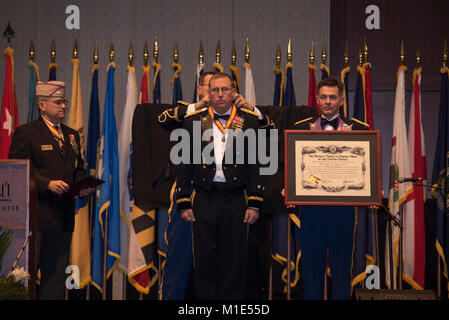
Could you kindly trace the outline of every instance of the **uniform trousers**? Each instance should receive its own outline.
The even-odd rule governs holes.
[[[247,224],[243,223],[247,206],[243,187],[230,191],[225,189],[225,183],[212,183],[212,189],[208,191],[195,187],[196,193],[193,199],[193,212],[195,216],[195,222],[193,222],[193,252],[194,256],[193,269],[193,284],[196,299],[211,299],[215,300],[230,299],[240,300],[246,298],[247,262]]]
[[[331,298],[335,300],[350,299],[350,287],[353,243],[354,225],[355,216],[354,207],[336,206],[331,207],[325,206],[302,206],[300,216],[300,238],[303,268],[303,287],[304,299],[313,300],[318,300],[323,299],[324,285],[324,279],[327,257],[327,249],[329,249],[329,264],[331,272],[332,289]]]

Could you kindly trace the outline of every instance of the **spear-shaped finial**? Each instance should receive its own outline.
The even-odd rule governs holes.
[[[51,52],[51,63],[55,63],[56,55],[55,42],[53,38],[52,40],[50,54]]]
[[[220,64],[221,58],[221,52],[220,41],[219,39],[217,44],[216,51],[216,63],[219,64]]]
[[[233,42],[232,48],[231,59],[231,65],[234,66],[236,65],[237,56],[236,51],[236,46],[234,40]]]
[[[368,62],[368,48],[366,39],[366,35],[364,38],[363,52],[363,56],[364,62]]]
[[[156,36],[154,42],[153,58],[154,62],[156,62],[157,64],[158,60],[159,50],[157,38]]]
[[[7,40],[8,46],[10,46],[11,42],[11,38],[14,38],[15,34],[15,33],[11,26],[10,27],[10,23],[8,20],[8,24],[3,34],[4,38],[8,39]]]
[[[115,57],[115,53],[114,48],[112,40],[111,42],[109,54],[109,58],[110,62],[113,62]]]
[[[443,47],[443,67],[447,67],[448,65],[448,57],[449,59],[447,44],[447,40],[445,37]]]
[[[77,37],[75,37],[73,51],[73,58],[76,59],[78,58],[78,46]]]
[[[323,42],[322,47],[322,56],[321,54],[322,60],[322,64],[325,65],[326,65],[327,55],[326,45],[325,42]]]
[[[402,40],[401,39],[400,55],[400,65],[405,65],[405,58],[404,41]]]
[[[36,51],[35,53],[35,48],[33,40],[30,40],[30,44],[29,55],[31,61],[34,61],[35,55]]]
[[[199,55],[199,63],[200,65],[204,64],[204,53],[203,44],[201,40],[200,39]]]
[[[245,62],[248,63],[249,63],[250,59],[250,51],[248,38],[246,38],[245,47]]]
[[[359,43],[358,60],[359,66],[362,66],[363,64],[364,55],[363,54],[363,46],[361,42]]]
[[[292,42],[291,38],[288,39],[287,54],[287,61],[290,62],[292,61]]]
[[[133,66],[134,52],[133,45],[132,41],[130,41],[128,57],[129,66]]]
[[[173,60],[176,63],[178,63],[179,59],[179,52],[176,40],[175,39],[174,44]]]
[[[310,64],[312,64],[313,66],[315,57],[314,54],[314,43],[312,40],[311,49],[309,55],[309,60]]]
[[[346,41],[344,53],[344,66],[345,68],[349,67],[349,50],[348,41]]]
[[[145,41],[143,57],[144,62],[144,66],[147,66],[148,65],[149,55],[148,43],[149,42]]]
[[[99,60],[98,46],[98,42],[96,40],[95,43],[94,52],[93,56],[94,64],[98,64]]]
[[[276,53],[276,67],[279,68],[280,68],[281,64],[281,47],[279,41],[277,46]]]
[[[416,56],[416,67],[419,68],[421,67],[421,56],[420,51],[419,42],[417,43]]]

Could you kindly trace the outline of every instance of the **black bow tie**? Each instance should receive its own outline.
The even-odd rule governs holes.
[[[333,130],[337,129],[338,125],[338,117],[332,120],[328,120],[325,118],[321,117],[321,126],[323,129],[326,125],[330,125],[335,129]]]
[[[214,113],[214,120],[217,120],[222,119],[226,121],[228,120],[230,116],[229,114],[221,115],[220,115],[216,113]]]

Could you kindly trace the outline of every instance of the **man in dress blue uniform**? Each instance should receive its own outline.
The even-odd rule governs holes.
[[[327,250],[329,250],[329,262],[332,278],[332,290],[331,295],[332,299],[350,299],[351,266],[352,262],[353,239],[355,219],[354,207],[338,206],[302,206],[300,210],[300,239],[302,254],[304,299],[323,299],[324,285],[324,276],[326,265]],[[343,93],[343,86],[340,81],[333,78],[329,78],[321,81],[318,85],[317,101],[322,115],[317,118],[310,117],[295,123],[295,129],[304,130],[366,130],[368,125],[355,119],[350,120],[343,117],[338,113],[344,100]]]

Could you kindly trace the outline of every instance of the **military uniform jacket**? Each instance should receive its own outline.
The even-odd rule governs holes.
[[[243,187],[246,192],[248,207],[260,208],[263,201],[263,177],[259,175],[259,166],[257,157],[257,153],[249,155],[248,139],[244,139],[244,150],[237,148],[236,135],[229,135],[226,139],[226,146],[223,157],[222,168],[226,180],[225,185],[226,190],[234,190]],[[193,162],[194,158],[193,151],[193,139],[190,139],[190,164],[178,164],[176,172],[178,200],[177,200],[178,210],[192,208],[191,197],[191,182],[193,182],[195,189],[200,188],[207,191],[211,190],[213,181],[216,171],[216,166],[214,162],[208,164],[203,157],[198,161],[198,154],[196,163]],[[236,112],[235,117],[228,120],[230,129],[234,129],[234,133],[240,132],[241,133],[248,129],[259,129],[259,120],[257,114],[244,108],[236,108]],[[194,121],[201,126],[201,137],[205,130],[213,128],[213,119],[208,108],[204,108],[188,115],[184,118],[183,127],[193,136]],[[212,142],[212,150],[210,154],[213,154],[213,137],[208,141],[201,141],[201,151],[203,152],[208,144]],[[242,157],[241,152],[244,152],[244,159],[243,163],[236,162],[237,158]],[[232,161],[226,160],[226,154],[232,151]],[[248,160],[253,155],[255,159],[256,164],[251,164]],[[255,135],[257,139],[257,130]]]
[[[9,159],[30,159],[33,168],[37,186],[37,190],[38,230],[48,230],[62,228],[66,231],[73,231],[75,211],[74,204],[74,200],[65,196],[60,196],[47,189],[50,180],[62,180],[70,185],[86,176],[83,160],[80,153],[80,140],[79,135],[76,131],[61,123],[61,128],[64,139],[64,152],[62,153],[58,143],[47,126],[43,119],[40,117],[36,121],[20,126],[15,131],[9,153]]]
[[[350,119],[344,118],[345,117],[340,117],[338,126],[337,130],[367,130],[369,127],[369,125],[354,118]],[[316,118],[310,117],[297,122],[296,121],[294,129],[301,130],[321,130],[320,117]]]

